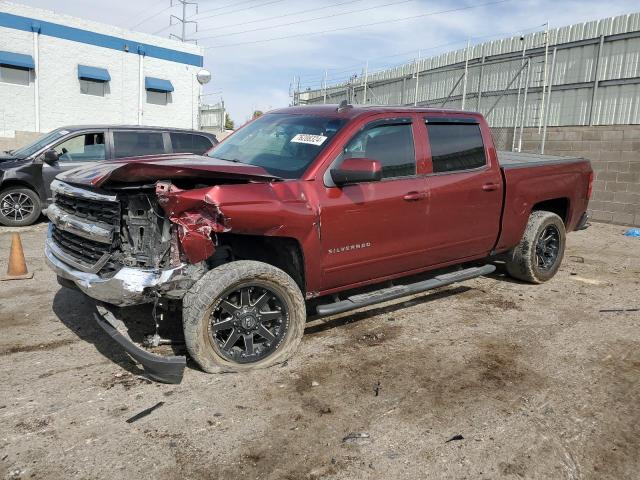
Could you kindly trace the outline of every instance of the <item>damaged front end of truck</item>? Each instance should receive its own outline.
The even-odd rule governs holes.
[[[96,320],[131,356],[144,365],[149,375],[158,380],[173,383],[181,381],[186,357],[162,357],[150,353],[136,345],[128,338],[125,325],[116,318],[113,308],[156,302],[160,299],[178,300],[210,269],[229,260],[228,248],[217,249],[217,235],[231,230],[230,219],[215,198],[222,186],[255,183],[267,186],[278,179],[258,167],[234,165],[230,162],[184,163],[176,159],[163,158],[153,161],[115,162],[62,175],[52,183],[54,202],[46,209],[50,222],[45,248],[47,263],[56,272],[61,285],[79,290],[99,302]]]

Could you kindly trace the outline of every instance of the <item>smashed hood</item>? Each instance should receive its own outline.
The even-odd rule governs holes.
[[[260,167],[203,156],[179,154],[181,155],[169,155],[101,162],[93,166],[75,169],[58,175],[57,179],[69,183],[97,187],[103,186],[109,182],[122,183],[156,182],[161,179],[196,178],[209,179],[219,179],[253,181],[267,181],[280,179]]]

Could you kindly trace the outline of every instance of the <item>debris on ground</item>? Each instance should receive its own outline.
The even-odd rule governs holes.
[[[569,257],[571,261],[573,261],[577,263],[583,263],[585,262],[584,257],[575,255],[570,255]]]
[[[600,285],[606,285],[607,282],[599,280],[578,276],[576,275],[576,276],[572,276],[572,279],[586,284],[599,286]],[[571,275],[575,275],[575,274],[572,273]]]
[[[312,387],[316,387],[320,385],[319,382],[315,381],[312,381],[311,384]]]
[[[363,432],[352,432],[345,436],[342,440],[343,443],[353,443],[362,440],[369,439],[370,437],[369,433]]]
[[[464,439],[463,435],[457,434],[448,439],[445,443],[448,443],[452,441],[459,441]]]
[[[153,406],[142,411],[137,414],[126,420],[126,423],[133,423],[147,416],[157,409],[164,405],[163,401],[159,402]]]
[[[627,230],[624,233],[625,236],[634,237],[640,237],[640,228],[631,228]]]
[[[376,385],[374,387],[375,397],[379,396],[379,393],[381,389],[381,382],[379,381],[377,381]]]
[[[619,312],[636,312],[640,311],[640,308],[614,308],[610,309],[601,309],[598,311],[602,313]]]

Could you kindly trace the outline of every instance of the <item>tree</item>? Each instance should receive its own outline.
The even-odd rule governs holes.
[[[252,119],[255,119],[263,115],[264,112],[260,110],[256,110],[253,112]]]
[[[224,126],[225,130],[234,130],[235,127],[234,122],[231,118],[227,112],[225,115],[225,122]]]

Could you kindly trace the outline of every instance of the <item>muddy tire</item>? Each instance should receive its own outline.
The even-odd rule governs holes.
[[[542,283],[550,279],[557,273],[563,258],[566,240],[565,226],[561,218],[556,214],[545,211],[534,211],[530,216],[523,236],[519,245],[509,252],[506,264],[507,271],[511,277],[524,281],[537,284]]]
[[[183,301],[183,321],[186,346],[192,358],[208,373],[237,372],[268,367],[283,362],[295,352],[302,338],[306,320],[305,302],[301,292],[295,281],[282,270],[265,263],[254,261],[235,261],[218,267],[205,274],[186,294]]]
[[[0,192],[0,225],[15,227],[31,225],[37,221],[41,214],[41,203],[38,194],[34,191],[25,187],[16,186],[6,188]]]

